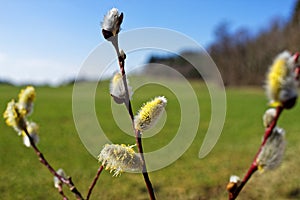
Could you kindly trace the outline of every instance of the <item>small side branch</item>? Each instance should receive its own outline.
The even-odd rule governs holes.
[[[253,161],[248,171],[244,177],[242,181],[234,191],[230,191],[229,194],[229,200],[235,200],[243,188],[250,179],[252,175],[256,172],[258,168],[257,163],[257,159],[263,147],[267,141],[274,129],[281,114],[283,110],[283,107],[279,106],[276,110],[276,114],[273,120],[268,128],[266,129],[263,140],[256,155],[255,156]]]
[[[140,131],[136,130],[136,141],[139,152],[140,153],[143,165],[142,168],[143,171],[142,172],[147,188],[151,200],[155,200],[156,199],[155,196],[152,184],[150,180],[149,176],[147,172],[147,169],[144,156],[143,154],[143,150],[142,143],[141,135]]]
[[[63,198],[63,200],[68,200],[68,199],[65,195],[62,188],[62,183],[60,183],[59,185],[58,183],[58,188],[57,188],[59,193]]]
[[[147,189],[151,200],[156,200],[152,184],[149,177],[147,170],[145,159],[143,154],[143,150],[141,134],[140,131],[135,129],[134,122],[134,116],[130,100],[129,95],[128,85],[126,80],[125,65],[125,61],[126,55],[121,55],[118,43],[118,35],[112,37],[111,40],[110,40],[116,51],[118,58],[119,65],[121,73],[123,77],[123,81],[125,89],[125,105],[132,121],[132,125],[135,133],[136,141],[139,153],[140,153],[143,165],[143,170],[142,172]]]
[[[91,194],[94,187],[95,186],[100,175],[103,170],[103,166],[101,165],[98,169],[96,174],[91,185],[90,184],[89,190],[87,195],[86,200],[89,200]]]
[[[74,193],[75,197],[79,200],[84,200],[84,199],[81,194],[75,186],[73,182],[72,181],[71,177],[67,178],[67,179],[59,175],[49,163],[45,158],[44,156],[39,149],[38,149],[30,135],[26,127],[24,130],[24,131],[26,135],[29,139],[31,145],[39,159],[39,160],[43,165],[47,167],[51,174],[52,174],[56,177],[62,182],[67,185],[72,193]]]

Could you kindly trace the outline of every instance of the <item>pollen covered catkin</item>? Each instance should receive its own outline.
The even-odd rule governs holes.
[[[106,170],[110,170],[110,172],[114,172],[113,176],[117,176],[121,174],[122,172],[127,171],[138,171],[142,169],[142,162],[139,154],[135,153],[134,149],[133,151],[133,146],[127,146],[123,144],[119,145],[117,144],[106,144],[102,150],[101,151],[98,157],[98,161],[102,163]]]
[[[143,106],[141,108],[137,115],[135,116],[134,120],[136,129],[142,132],[147,130],[154,126],[162,114],[167,103],[167,99],[165,97],[161,96],[154,98],[153,100],[148,102]]]

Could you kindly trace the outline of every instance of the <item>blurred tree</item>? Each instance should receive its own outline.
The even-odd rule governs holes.
[[[224,21],[217,25],[214,32],[215,39],[207,48],[208,52],[216,64],[222,76],[223,80],[226,85],[262,85],[265,77],[265,73],[275,55],[284,50],[288,50],[292,52],[299,51],[300,47],[300,0],[296,0],[291,16],[288,20],[281,17],[274,17],[262,30],[258,31],[254,34],[246,28],[240,27],[233,31],[230,24],[228,21]],[[200,77],[193,68],[193,66],[177,55],[166,57],[153,56],[149,59],[149,63],[158,63],[165,64],[175,69],[188,78],[193,78]],[[196,57],[199,59],[206,59],[203,57]]]
[[[291,22],[293,26],[300,26],[300,0],[297,0],[295,5],[292,17]]]
[[[265,76],[265,72],[272,61],[273,56],[284,50],[298,51],[300,38],[299,35],[299,28],[295,30],[295,26],[279,17],[276,17],[263,29],[254,35],[246,28],[239,28],[234,31],[229,32],[228,24],[221,22],[216,28],[216,38],[212,44],[208,47],[208,51],[217,65],[222,75],[224,81],[226,85],[262,85]]]

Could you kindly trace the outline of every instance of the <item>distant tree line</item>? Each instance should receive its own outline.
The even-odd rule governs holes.
[[[203,56],[198,52],[188,51],[184,51],[180,55],[174,54],[166,56],[153,55],[149,58],[148,62],[148,66],[146,68],[146,73],[149,75],[162,76],[175,77],[176,75],[175,73],[171,71],[166,67],[165,66],[171,67],[172,68],[187,78],[192,79],[197,79],[202,78],[200,74],[197,70],[191,63],[186,60],[186,58]],[[199,60],[204,60],[200,58]]]
[[[216,64],[226,85],[262,85],[268,66],[272,63],[272,59],[279,53],[284,50],[288,50],[292,52],[299,51],[300,49],[300,0],[297,0],[294,7],[292,15],[289,19],[275,18],[261,30],[257,33],[254,34],[246,28],[239,28],[234,31],[230,31],[230,24],[226,22],[220,23],[215,30],[215,40],[206,49]],[[188,78],[197,78],[202,77],[193,68],[193,66],[181,57],[175,56],[165,57],[153,56],[149,59],[149,63],[158,63],[165,64],[174,68]],[[152,71],[147,68],[147,72]]]
[[[209,53],[218,67],[222,75],[224,82],[228,85],[254,85],[261,84],[264,79],[265,73],[268,67],[272,63],[272,59],[280,52],[284,50],[288,50],[292,52],[299,51],[300,47],[300,1],[298,0],[296,3],[292,16],[289,20],[285,21],[279,18],[274,19],[262,30],[254,36],[251,35],[250,31],[244,28],[237,29],[234,33],[229,31],[229,24],[225,22],[221,23],[215,30],[216,39],[208,48]]]

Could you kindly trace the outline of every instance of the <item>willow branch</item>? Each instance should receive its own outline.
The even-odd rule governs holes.
[[[103,170],[103,166],[101,165],[98,169],[96,174],[91,185],[90,184],[89,190],[87,195],[86,200],[89,200],[91,194],[94,187],[95,186],[100,175]]]
[[[120,51],[118,43],[118,35],[115,36],[110,39],[116,51],[118,57],[118,61],[121,73],[123,77],[123,82],[125,90],[125,105],[132,121],[132,125],[135,133],[136,142],[138,149],[139,152],[141,156],[142,162],[142,166],[143,170],[142,172],[147,189],[151,200],[156,200],[154,192],[153,187],[148,174],[145,160],[143,152],[142,140],[140,131],[135,129],[134,120],[134,116],[129,96],[128,84],[127,83],[125,69],[125,60],[126,56],[120,54]]]
[[[251,177],[257,170],[258,169],[257,162],[257,158],[261,151],[263,147],[267,141],[276,125],[281,113],[282,113],[283,109],[284,108],[280,106],[276,108],[276,114],[269,127],[266,129],[263,140],[256,155],[255,156],[253,161],[248,171],[244,177],[242,181],[234,191],[229,193],[229,200],[234,200],[238,196],[240,192],[246,184]]]
[[[62,183],[61,183],[59,184],[58,185],[58,190],[59,194],[63,197],[63,200],[68,200],[68,199],[65,195],[62,188]]]
[[[136,134],[136,141],[139,152],[140,153],[143,165],[142,166],[143,170],[142,172],[144,179],[145,182],[147,187],[148,192],[150,196],[150,199],[152,200],[156,199],[155,196],[152,184],[150,180],[149,176],[147,172],[147,169],[143,152],[142,141],[141,134],[139,130],[135,130]]]
[[[71,177],[67,178],[63,178],[65,177],[59,175],[49,163],[45,158],[43,154],[40,151],[35,144],[28,131],[27,128],[24,128],[24,131],[26,135],[29,139],[31,145],[39,159],[39,160],[43,165],[47,167],[51,174],[52,174],[56,177],[62,182],[67,185],[72,193],[74,193],[75,197],[79,200],[84,200],[84,199],[81,194],[75,186],[73,182],[72,181]]]

